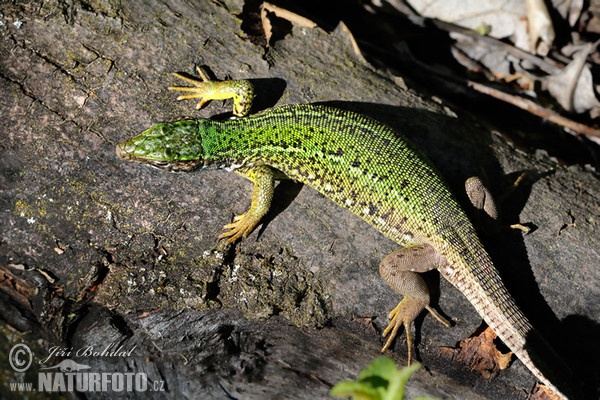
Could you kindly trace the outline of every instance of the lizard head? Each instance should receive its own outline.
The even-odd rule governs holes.
[[[139,135],[119,143],[116,148],[117,155],[123,159],[144,163],[162,169],[174,171],[190,171],[204,164],[204,151],[202,145],[202,139],[199,133],[199,121],[193,120],[183,120],[170,123],[159,123],[147,129]]]

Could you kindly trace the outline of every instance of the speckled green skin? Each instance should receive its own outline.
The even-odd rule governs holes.
[[[267,110],[253,116],[219,122],[207,119],[189,120],[155,125],[140,135],[119,145],[118,152],[121,157],[173,170],[188,170],[199,167],[245,168],[265,164],[282,172],[288,177],[311,186],[338,204],[359,216],[383,234],[405,247],[431,244],[438,256],[436,269],[464,294],[491,328],[541,381],[556,390],[531,360],[525,346],[536,333],[508,293],[469,220],[433,166],[408,142],[394,130],[376,121],[351,112],[314,105],[290,105]]]

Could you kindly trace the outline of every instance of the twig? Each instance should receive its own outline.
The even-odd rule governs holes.
[[[469,86],[479,92],[488,95],[518,107],[522,109],[566,128],[577,136],[582,134],[591,137],[600,138],[600,130],[572,120],[565,117],[552,110],[545,108],[534,102],[519,96],[512,95],[479,83],[471,81],[467,81]]]

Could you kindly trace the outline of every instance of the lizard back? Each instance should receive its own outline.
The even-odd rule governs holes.
[[[435,169],[411,144],[394,130],[372,119],[348,111],[315,105],[281,106],[246,118],[215,123],[214,144],[206,143],[208,155],[214,154],[216,159],[228,159],[228,163],[236,166],[266,164],[282,171],[290,178],[311,186],[338,204],[358,215],[388,237],[402,245],[419,243],[450,226],[470,224],[465,214],[454,211],[460,207]]]

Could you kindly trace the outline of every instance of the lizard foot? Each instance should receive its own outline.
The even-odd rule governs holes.
[[[383,337],[388,336],[387,340],[380,352],[384,352],[390,347],[394,338],[396,337],[400,327],[403,326],[406,332],[408,360],[408,366],[412,361],[413,339],[410,327],[414,321],[424,308],[427,310],[440,322],[447,327],[451,326],[449,322],[428,305],[422,299],[411,297],[404,297],[398,304],[389,314],[390,322],[383,332]]]
[[[225,230],[218,238],[219,240],[223,239],[227,239],[227,243],[230,244],[243,237],[247,237],[247,235],[251,233],[258,224],[260,220],[260,218],[253,217],[250,213],[243,213],[245,214],[236,215],[231,223],[228,224],[223,227]]]
[[[207,102],[211,100],[211,93],[212,91],[211,82],[207,77],[201,68],[197,67],[196,69],[201,78],[201,79],[192,78],[178,73],[173,73],[174,76],[191,84],[194,87],[174,86],[167,88],[174,91],[188,92],[189,94],[179,96],[176,100],[182,100],[198,98],[200,99],[196,107],[198,109],[202,108]]]
[[[210,80],[200,67],[195,68],[202,79],[193,78],[176,73],[172,74],[176,77],[192,85],[191,87],[185,86],[174,86],[167,88],[170,90],[190,93],[178,96],[176,100],[200,99],[196,107],[198,109],[202,108],[206,103],[212,100],[220,100],[233,99],[233,115],[240,117],[246,116],[249,114],[254,93],[253,85],[249,81],[243,80],[230,80],[222,81]]]

